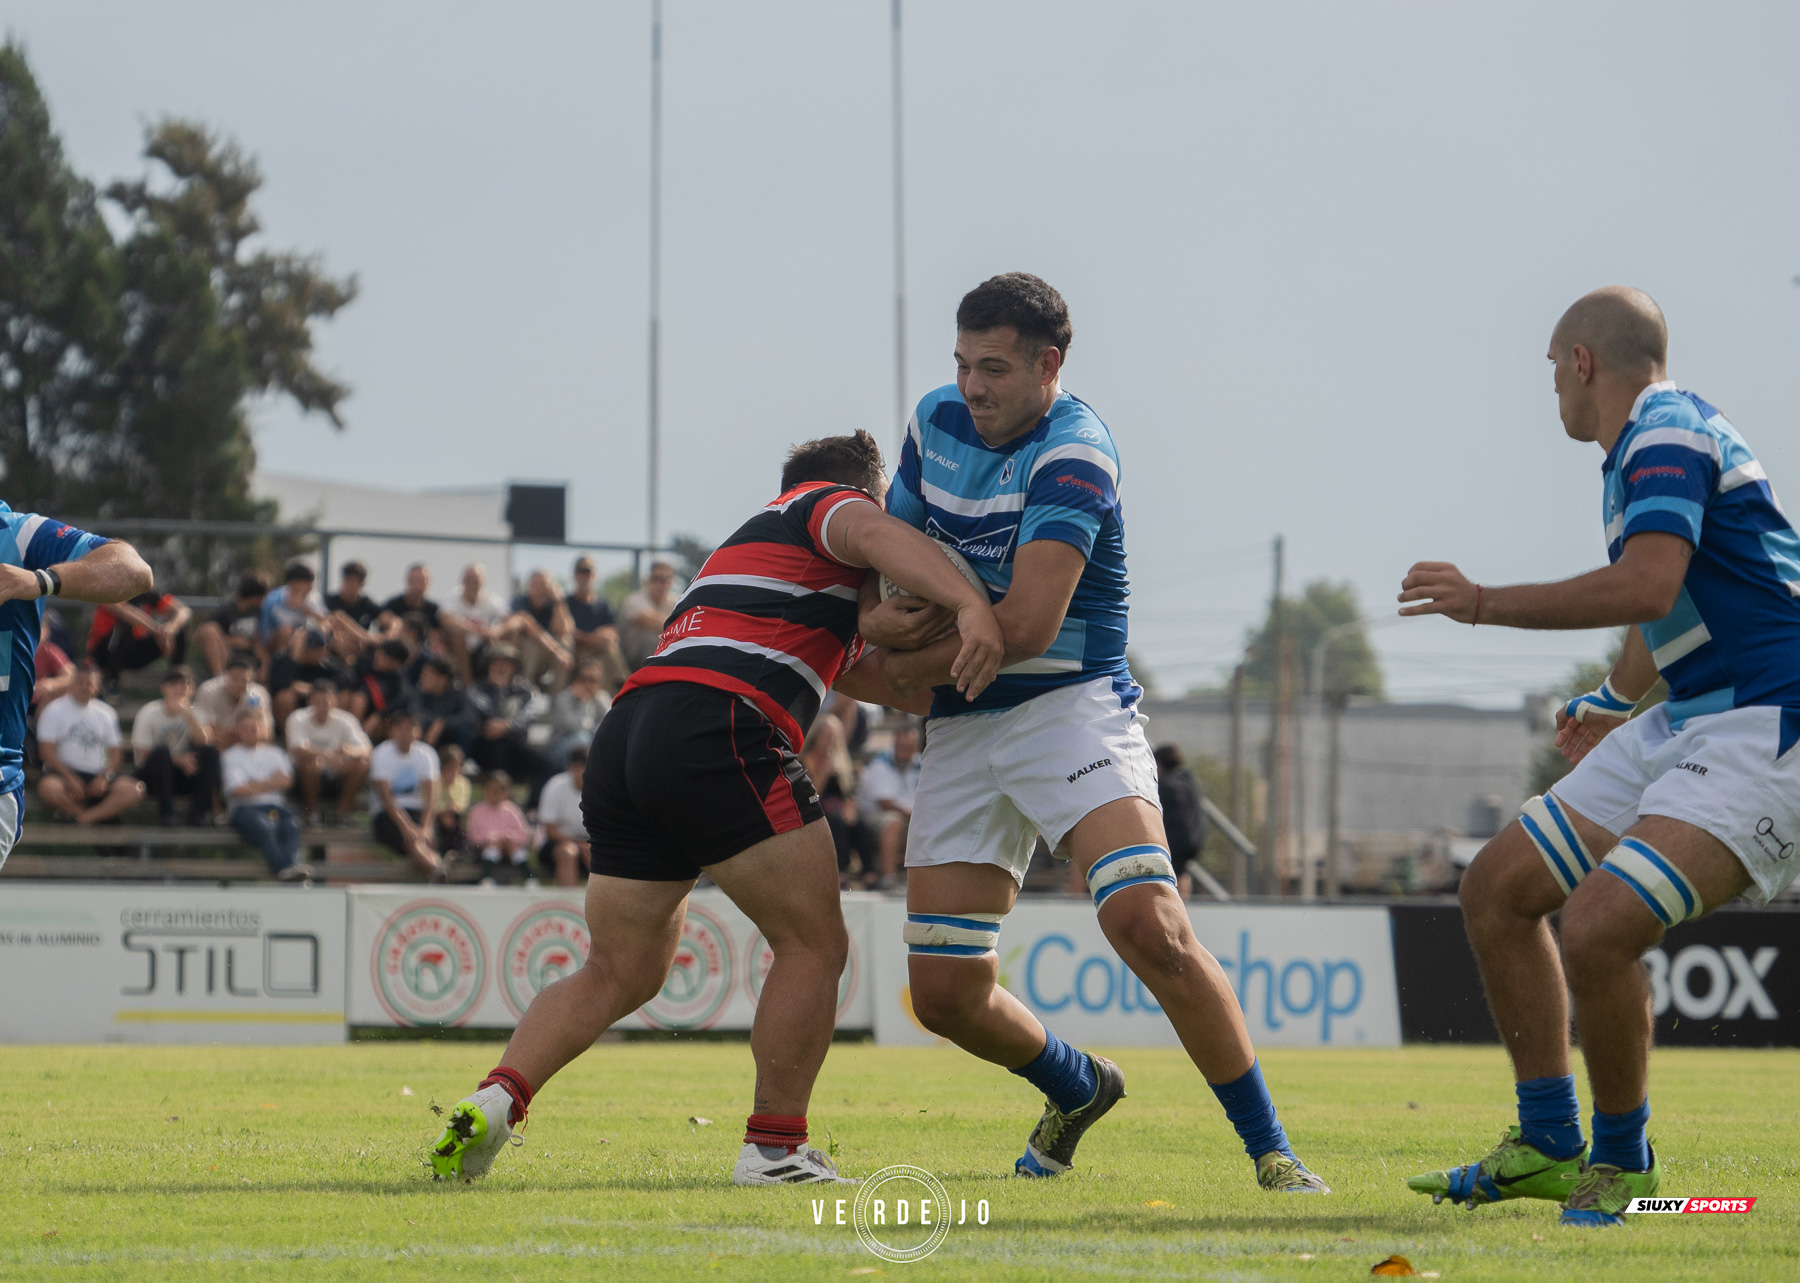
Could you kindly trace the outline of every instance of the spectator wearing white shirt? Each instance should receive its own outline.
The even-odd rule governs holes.
[[[879,881],[880,889],[888,889],[894,885],[914,807],[922,764],[919,731],[911,725],[903,725],[895,731],[891,753],[877,755],[865,766],[859,795],[862,813],[877,828]]]
[[[286,752],[267,742],[268,723],[253,711],[238,719],[233,744],[222,754],[221,765],[231,824],[245,841],[261,853],[271,873],[283,881],[309,878],[312,869],[300,860],[300,819],[285,795],[293,782],[293,766]]]
[[[57,819],[82,824],[96,824],[115,817],[145,796],[145,785],[136,778],[119,775],[123,749],[117,712],[98,697],[100,677],[90,662],[78,670],[67,694],[47,704],[39,716],[36,735],[44,768],[39,787],[40,798],[55,811]]]
[[[539,800],[538,818],[543,830],[543,839],[539,848],[539,862],[544,871],[553,875],[556,886],[577,887],[589,869],[590,844],[581,807],[583,778],[589,754],[586,745],[578,745],[569,753],[568,768],[546,783]]]
[[[194,708],[208,727],[211,743],[222,751],[234,744],[239,721],[244,715],[255,714],[263,720],[267,732],[272,735],[272,702],[268,690],[252,678],[258,663],[248,654],[238,653],[230,657],[222,674],[201,683],[193,699]]]
[[[296,709],[286,721],[285,734],[287,747],[297,773],[309,823],[318,822],[321,794],[334,799],[335,804],[325,822],[335,826],[345,805],[352,805],[369,773],[371,743],[355,715],[336,706],[337,686],[330,678],[318,678],[312,683],[306,708]]]
[[[188,796],[187,824],[205,824],[212,814],[214,794],[221,784],[219,751],[210,744],[207,724],[192,705],[195,688],[191,669],[178,664],[167,671],[161,680],[161,700],[143,707],[133,719],[131,738],[136,774],[157,801],[160,821],[167,826],[175,823],[174,800],[177,795]]]
[[[392,714],[388,721],[389,738],[376,747],[371,757],[370,776],[372,783],[372,825],[375,838],[397,853],[407,856],[433,880],[442,880],[448,867],[431,842],[430,818],[436,798],[440,767],[436,752],[417,737],[417,721],[411,713],[403,709]]]
[[[440,615],[451,661],[465,682],[471,681],[473,662],[489,643],[497,639],[511,612],[502,599],[485,589],[485,566],[471,562],[462,572],[460,594],[440,607]]]

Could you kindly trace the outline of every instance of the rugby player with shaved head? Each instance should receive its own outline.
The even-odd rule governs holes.
[[[1580,298],[1557,322],[1548,349],[1566,435],[1603,450],[1603,514],[1609,566],[1559,582],[1502,586],[1477,584],[1446,562],[1418,562],[1401,584],[1402,615],[1439,614],[1470,625],[1547,629],[1628,628],[1621,656],[1599,689],[1571,700],[1557,715],[1557,744],[1575,768],[1483,848],[1461,883],[1460,900],[1491,1008],[1515,1070],[1519,1122],[1479,1161],[1411,1178],[1411,1189],[1468,1206],[1527,1196],[1560,1202],[1565,1225],[1620,1225],[1633,1198],[1657,1194],[1661,1167],[1647,1138],[1651,995],[1641,958],[1673,926],[1737,898],[1764,903],[1794,879],[1800,822],[1800,540],[1743,437],[1716,407],[1666,379],[1666,323],[1655,301],[1637,289],[1610,286]],[[1582,1132],[1568,1047],[1571,994],[1593,1098],[1591,1150]],[[1668,684],[1668,701],[1632,718],[1659,676]],[[1560,947],[1546,920],[1560,909]]]

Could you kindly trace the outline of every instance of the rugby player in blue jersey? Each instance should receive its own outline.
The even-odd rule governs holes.
[[[1558,715],[1557,745],[1576,766],[1482,849],[1461,884],[1461,902],[1491,1008],[1515,1070],[1520,1121],[1478,1162],[1411,1178],[1413,1190],[1471,1205],[1527,1196],[1562,1202],[1564,1224],[1619,1225],[1631,1198],[1656,1194],[1661,1170],[1647,1138],[1651,994],[1641,957],[1672,927],[1738,897],[1764,903],[1794,879],[1800,827],[1800,542],[1760,466],[1735,428],[1709,403],[1665,380],[1667,333],[1660,308],[1642,291],[1614,286],[1583,296],[1558,321],[1548,351],[1566,435],[1601,447],[1608,567],[1559,582],[1498,587],[1474,584],[1448,563],[1419,562],[1403,581],[1401,614],[1442,614],[1462,623],[1541,629],[1630,627],[1621,656],[1600,689],[1572,700]],[[1570,1062],[1568,994],[1572,994],[1593,1100],[1591,1151],[1584,1142]],[[1668,701],[1627,721],[1660,676],[1668,683]],[[1560,909],[1560,948],[1546,921]]]
[[[4,864],[21,831],[24,783],[23,754],[27,717],[35,685],[35,654],[40,635],[43,598],[58,596],[99,604],[115,604],[152,589],[152,571],[129,544],[104,538],[36,514],[15,512],[0,501],[0,866]],[[102,793],[111,781],[96,777]]]
[[[1262,1078],[1238,1002],[1222,968],[1196,941],[1177,887],[1159,810],[1156,769],[1125,655],[1127,583],[1117,456],[1108,428],[1086,404],[1061,390],[1060,375],[1072,335],[1066,303],[1034,275],[1012,273],[992,278],[965,296],[957,312],[956,383],[926,395],[911,422],[887,503],[890,512],[961,553],[985,581],[1007,642],[1000,676],[972,703],[957,694],[949,673],[960,643],[945,612],[904,596],[882,603],[866,581],[859,627],[868,641],[887,648],[882,673],[895,688],[936,690],[907,850],[909,975],[912,1011],[926,1028],[1030,1081],[1048,1100],[1015,1171],[1044,1178],[1069,1170],[1080,1137],[1126,1093],[1118,1066],[1064,1043],[997,982],[999,922],[1011,910],[1038,835],[1084,875],[1107,939],[1155,997],[1237,1129],[1264,1189],[1301,1193],[1329,1192],[1293,1155]]]

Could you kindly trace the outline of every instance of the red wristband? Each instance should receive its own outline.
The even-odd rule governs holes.
[[[1482,585],[1476,584],[1476,597],[1473,615],[1471,622],[1471,627],[1478,626],[1482,597]]]

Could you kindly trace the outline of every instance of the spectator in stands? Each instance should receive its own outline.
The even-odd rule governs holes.
[[[595,563],[584,554],[575,561],[573,571],[574,588],[564,600],[572,622],[576,665],[591,662],[601,665],[603,685],[609,694],[615,693],[629,673],[621,651],[616,620],[609,602],[599,593]]]
[[[410,656],[404,641],[390,637],[366,654],[357,676],[351,707],[361,720],[366,733],[378,743],[392,733],[390,727],[392,718],[405,707],[407,691],[403,670]]]
[[[619,632],[625,662],[634,670],[655,650],[661,632],[679,598],[675,585],[675,572],[671,563],[659,560],[652,563],[644,585],[627,596],[621,606]]]
[[[799,757],[819,797],[836,850],[841,889],[848,889],[852,851],[859,853],[865,876],[876,868],[876,845],[866,824],[861,821],[856,800],[856,777],[854,764],[847,750],[842,724],[830,713],[818,716],[806,737]]]
[[[485,677],[468,691],[468,699],[481,723],[471,756],[483,771],[505,770],[514,777],[532,780],[531,805],[535,805],[536,797],[553,770],[527,740],[535,689],[517,674],[517,658],[510,646],[498,642],[488,649]]]
[[[463,750],[456,743],[449,743],[438,749],[440,764],[439,783],[436,792],[436,808],[431,818],[431,830],[435,848],[447,857],[465,848],[465,818],[472,801],[472,788],[463,768],[466,760]]]
[[[1158,789],[1165,833],[1168,840],[1170,857],[1177,872],[1178,891],[1184,899],[1191,894],[1193,878],[1188,871],[1189,862],[1200,858],[1206,844],[1207,826],[1202,807],[1202,792],[1193,774],[1186,766],[1182,749],[1174,743],[1165,743],[1155,748],[1154,755],[1158,770]]]
[[[290,717],[302,706],[310,702],[310,694],[314,683],[327,680],[335,691],[348,691],[355,678],[329,651],[327,633],[313,626],[293,631],[289,646],[270,660],[267,685],[273,700],[272,708],[276,724],[285,727]]]
[[[448,663],[452,662],[442,628],[430,628],[423,613],[409,613],[401,618],[399,639],[408,647],[409,659],[402,671],[409,690],[416,685],[422,668],[428,660],[436,659]]]
[[[47,705],[39,716],[37,738],[44,769],[39,786],[39,797],[65,822],[97,824],[115,817],[144,797],[145,785],[134,777],[120,775],[122,740],[117,712],[99,697],[100,675],[90,663],[76,672],[68,693]]]
[[[482,885],[514,881],[516,871],[527,871],[531,848],[531,831],[523,813],[511,797],[512,780],[505,771],[492,771],[483,782],[481,800],[470,807],[466,819],[466,836],[469,847],[480,854],[483,872]]]
[[[74,678],[74,666],[68,655],[52,639],[47,615],[40,622],[40,637],[34,663],[35,681],[33,692],[33,707],[39,709],[66,693]]]
[[[366,594],[367,569],[362,562],[353,560],[345,562],[340,571],[340,591],[326,596],[324,603],[328,612],[333,636],[340,644],[340,654],[347,650],[350,656],[378,641],[374,629],[381,610],[380,604]]]
[[[440,615],[445,629],[448,652],[454,666],[465,682],[472,679],[474,665],[487,645],[497,639],[510,612],[502,599],[485,588],[486,567],[472,562],[463,569],[459,595],[443,606]]]
[[[262,653],[260,646],[261,614],[262,604],[269,591],[268,580],[259,572],[250,572],[240,578],[232,600],[218,607],[209,619],[195,628],[194,637],[207,663],[209,674],[215,677],[223,674],[232,655],[242,653],[260,661]]]
[[[602,670],[599,664],[590,662],[580,665],[571,684],[552,698],[550,716],[550,737],[547,757],[553,767],[567,764],[572,749],[589,747],[600,722],[610,708],[612,701],[603,684]]]
[[[261,853],[271,873],[282,881],[309,878],[312,869],[300,860],[300,821],[285,795],[293,783],[294,770],[285,751],[267,741],[268,729],[265,719],[253,712],[240,717],[234,732],[235,743],[222,754],[221,765],[231,824],[245,841]]]
[[[426,595],[430,582],[429,568],[423,563],[414,563],[407,568],[406,590],[384,602],[377,622],[378,630],[383,636],[394,637],[399,634],[401,618],[410,613],[424,614],[430,628],[440,627],[440,607]]]
[[[426,818],[434,809],[440,766],[436,752],[416,738],[417,726],[410,713],[400,708],[388,718],[390,737],[376,746],[371,756],[370,773],[372,784],[372,825],[375,838],[397,853],[408,857],[433,880],[443,880],[448,867],[434,846]]]
[[[518,653],[520,670],[525,679],[546,692],[558,691],[569,681],[574,662],[574,625],[559,588],[544,569],[531,570],[525,592],[514,598],[511,613],[500,630],[500,637],[511,642]]]
[[[187,824],[196,826],[210,821],[215,791],[221,787],[221,762],[219,750],[212,746],[206,722],[193,707],[195,688],[192,671],[185,665],[173,665],[162,676],[160,701],[141,708],[132,721],[131,739],[137,776],[157,803],[160,823],[174,825],[176,795],[188,797]]]
[[[538,818],[544,834],[538,851],[540,867],[561,887],[576,887],[588,873],[590,864],[590,844],[581,807],[583,779],[589,754],[587,746],[578,744],[569,754],[567,769],[559,773],[544,786],[538,805]]]
[[[407,707],[417,721],[422,739],[443,755],[447,746],[456,745],[461,757],[472,747],[479,733],[479,720],[468,700],[466,693],[457,683],[449,663],[438,657],[428,657],[420,668],[417,684],[407,694]]]
[[[337,685],[330,677],[320,677],[307,686],[307,708],[294,710],[284,721],[286,743],[300,786],[308,824],[338,825],[343,808],[353,805],[368,775],[371,744],[355,715],[336,705]],[[321,795],[335,803],[328,817],[321,819],[320,808]]]
[[[276,655],[287,648],[295,630],[326,625],[328,613],[323,600],[315,589],[315,572],[303,562],[292,562],[284,572],[282,589],[264,597],[261,608],[260,639],[265,657]]]
[[[271,698],[267,689],[252,676],[258,666],[252,655],[240,651],[230,657],[222,674],[202,682],[193,698],[194,707],[209,728],[211,743],[222,751],[234,742],[239,719],[247,714],[255,714],[264,720],[270,735],[273,730]]]
[[[892,751],[872,758],[865,767],[860,792],[860,808],[877,832],[878,887],[885,890],[895,885],[915,801],[922,764],[919,731],[912,725],[903,723],[894,731]]]
[[[143,669],[158,659],[167,659],[172,665],[185,663],[191,609],[171,594],[153,590],[121,603],[97,606],[90,624],[87,643],[87,655],[102,671],[105,691],[116,692],[122,671]]]

